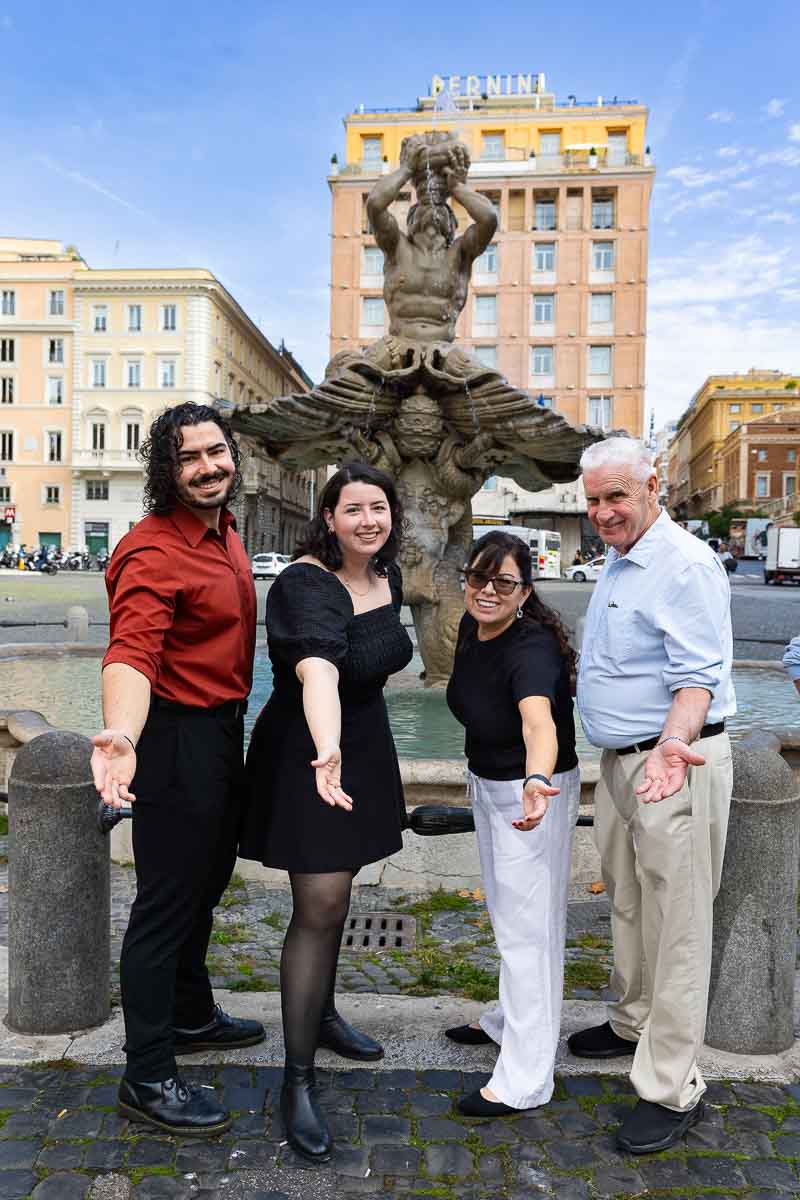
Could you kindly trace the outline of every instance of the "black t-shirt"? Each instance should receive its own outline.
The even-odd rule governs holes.
[[[461,622],[453,672],[447,688],[448,705],[458,721],[465,726],[465,752],[470,770],[476,775],[487,779],[506,780],[525,778],[526,758],[519,702],[529,696],[549,698],[558,741],[557,773],[569,771],[577,765],[572,698],[570,694],[568,669],[553,631],[528,618],[516,620],[499,636],[485,641],[477,640],[477,623],[471,615],[465,614]]]

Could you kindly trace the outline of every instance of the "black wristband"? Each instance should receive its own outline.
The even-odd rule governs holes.
[[[130,743],[133,751],[136,752],[136,748],[134,743],[132,739],[126,734],[122,733],[121,736]]]
[[[528,782],[535,779],[541,781],[548,787],[552,786],[550,778],[549,778],[542,774],[536,773],[532,773],[525,778],[523,785],[523,791]]]

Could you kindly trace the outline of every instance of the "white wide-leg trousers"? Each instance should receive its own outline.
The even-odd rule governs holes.
[[[501,1102],[520,1110],[545,1104],[551,1097],[554,1085],[553,1073],[561,1020],[566,919],[572,839],[580,801],[580,776],[578,768],[553,776],[553,786],[560,788],[539,827],[527,833],[514,829],[510,821],[522,816],[522,781],[492,781],[470,774],[470,787],[487,905],[501,959],[498,1006],[480,1019],[481,1028],[500,1046],[500,1054],[488,1086]]]

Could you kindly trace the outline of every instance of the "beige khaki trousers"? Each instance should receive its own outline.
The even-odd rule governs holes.
[[[601,777],[595,792],[595,838],[601,857],[603,879],[611,902],[615,968],[609,986],[621,998],[608,1006],[611,1026],[619,1036],[638,1041],[630,1078],[639,1097],[678,1111],[693,1108],[706,1086],[696,1060],[704,1038],[711,963],[713,901],[719,888],[732,788],[731,750],[727,733],[696,741],[694,748],[706,758],[705,766],[688,768],[685,784],[678,793],[661,801],[645,805],[634,791],[642,783],[646,753],[620,756],[606,749],[601,756]]]

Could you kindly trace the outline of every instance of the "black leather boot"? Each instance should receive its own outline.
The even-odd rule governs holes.
[[[166,1132],[183,1136],[215,1136],[229,1127],[231,1123],[230,1115],[216,1100],[214,1093],[187,1084],[179,1077],[157,1082],[135,1082],[123,1077],[119,1085],[118,1110],[121,1115],[131,1120],[146,1122]]]
[[[297,1153],[313,1163],[324,1163],[330,1160],[332,1149],[331,1136],[320,1110],[316,1095],[314,1066],[303,1066],[287,1063],[285,1067],[284,1081],[281,1093],[280,1108],[288,1142]]]
[[[333,1005],[326,1007],[321,1019],[317,1045],[331,1050],[342,1057],[360,1061],[375,1061],[384,1057],[383,1047],[376,1041],[347,1023],[337,1012]]]

